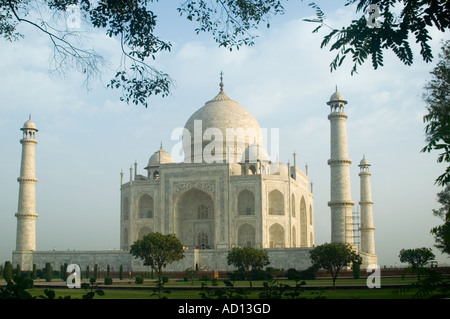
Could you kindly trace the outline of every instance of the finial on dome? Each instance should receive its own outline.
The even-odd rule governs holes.
[[[337,93],[338,91],[337,85],[336,84],[335,89]]]
[[[224,83],[223,82],[223,73],[221,70],[220,77],[220,81],[221,79],[220,84],[220,92],[223,92]]]

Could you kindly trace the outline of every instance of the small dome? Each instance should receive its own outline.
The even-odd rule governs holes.
[[[155,152],[150,158],[148,163],[148,167],[153,166],[158,166],[161,164],[172,163],[174,162],[172,156],[166,151],[161,148],[161,149]]]
[[[288,167],[284,164],[280,162],[274,162],[270,164],[270,174],[275,175],[288,176]]]
[[[30,119],[24,123],[23,128],[24,129],[30,129],[37,130],[36,127],[35,123]]]
[[[363,158],[360,162],[359,166],[370,166],[370,164],[368,160],[364,157]]]
[[[336,93],[335,91],[331,97],[330,96],[330,101],[343,101],[344,99],[343,95],[340,92],[336,91]]]
[[[256,143],[255,143],[247,147],[243,153],[241,158],[240,163],[251,162],[270,162],[270,160],[269,156],[267,152],[263,147]]]
[[[336,101],[343,102],[345,104],[347,104],[347,101],[345,100],[343,95],[339,92],[338,91],[336,86],[336,91],[331,95],[330,100],[326,103],[329,105],[330,105],[334,102],[338,102]]]

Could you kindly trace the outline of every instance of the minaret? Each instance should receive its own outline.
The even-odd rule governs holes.
[[[19,264],[22,270],[32,270],[32,253],[36,248],[36,219],[38,216],[36,212],[35,193],[35,185],[37,182],[35,175],[35,147],[37,143],[36,136],[37,128],[30,118],[21,129],[23,132],[23,138],[19,141],[22,145],[22,152],[20,173],[20,177],[17,179],[19,183],[18,212],[14,215],[17,217],[16,249],[13,253],[13,266]]]
[[[366,269],[369,264],[377,264],[377,257],[375,253],[374,229],[372,208],[373,202],[371,197],[370,174],[369,169],[370,165],[368,160],[364,156],[359,165],[360,169],[360,194],[361,220],[360,230],[361,234],[361,243],[360,254],[363,260],[361,268]]]
[[[351,199],[351,193],[349,167],[351,163],[348,154],[346,127],[346,121],[348,117],[344,112],[344,106],[347,102],[342,95],[338,92],[336,87],[336,91],[327,103],[330,107],[330,113],[328,116],[331,128],[330,133],[331,141],[331,156],[327,163],[330,165],[331,179],[330,192],[331,198],[327,205],[331,207],[331,242],[341,243],[354,244],[353,235],[353,221],[352,210],[354,203]]]

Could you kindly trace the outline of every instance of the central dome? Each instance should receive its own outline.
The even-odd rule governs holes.
[[[220,92],[211,100],[207,102],[190,117],[186,123],[183,138],[183,146],[185,157],[185,162],[198,163],[212,163],[235,162],[239,161],[244,151],[247,147],[255,142],[262,144],[261,128],[255,118],[244,108],[237,102],[228,97],[223,90],[223,81],[220,84]]]

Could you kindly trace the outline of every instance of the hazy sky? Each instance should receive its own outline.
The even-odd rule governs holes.
[[[84,89],[82,78],[72,71],[64,77],[48,72],[52,48],[48,39],[30,28],[22,28],[26,38],[14,43],[0,41],[0,87],[2,98],[0,113],[1,174],[0,179],[0,261],[9,260],[15,247],[17,202],[18,196],[22,133],[20,129],[30,114],[38,128],[36,153],[37,245],[37,250],[88,250],[119,249],[120,171],[124,171],[126,182],[129,178],[129,168],[136,160],[139,174],[146,174],[144,168],[149,158],[161,145],[170,153],[179,141],[171,139],[172,131],[184,126],[189,116],[219,92],[219,72],[224,71],[225,92],[254,115],[263,129],[279,129],[279,159],[283,162],[293,161],[293,151],[297,152],[297,165],[302,169],[308,164],[310,178],[314,184],[315,244],[319,245],[331,241],[330,208],[326,205],[330,197],[330,169],[326,162],[330,158],[328,108],[327,102],[337,86],[348,102],[345,110],[348,115],[347,126],[352,194],[355,204],[359,201],[359,163],[364,155],[371,162],[373,207],[376,250],[380,266],[400,265],[398,254],[402,248],[431,247],[440,263],[450,263],[449,259],[433,247],[434,241],[429,229],[443,222],[432,215],[432,209],[437,208],[436,195],[441,189],[433,183],[446,167],[436,162],[437,153],[420,153],[425,143],[423,116],[426,112],[422,96],[424,87],[436,62],[442,39],[449,39],[448,34],[432,32],[435,60],[427,64],[421,60],[418,47],[414,47],[415,61],[412,66],[405,66],[391,53],[386,53],[384,67],[374,71],[369,61],[352,77],[350,60],[337,71],[331,72],[329,66],[335,54],[319,47],[326,30],[314,35],[311,31],[317,26],[301,20],[315,15],[307,2],[289,1],[286,14],[272,19],[270,29],[263,28],[256,32],[259,36],[254,46],[231,52],[218,46],[209,34],[194,34],[196,25],[179,16],[175,1],[170,4],[158,4],[158,35],[172,43],[172,51],[158,55],[154,65],[169,74],[176,82],[171,97],[150,99],[148,109],[119,102],[119,92],[105,88],[110,76],[115,73],[120,60],[119,43],[97,32],[87,32],[86,44],[91,44],[112,63],[102,81],[95,82],[90,90]],[[348,24],[354,16],[354,8],[342,6],[345,2],[317,1],[328,17],[328,24],[338,28]]]

